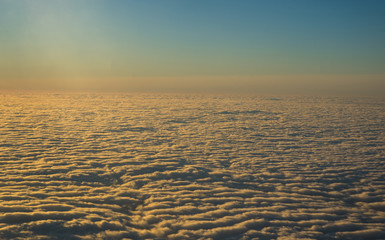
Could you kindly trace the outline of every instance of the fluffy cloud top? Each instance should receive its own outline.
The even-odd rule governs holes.
[[[377,239],[385,236],[385,185],[384,174],[385,112],[383,99],[292,97],[276,98],[260,97],[134,94],[26,94],[4,93],[0,98],[0,165],[0,238],[5,239],[154,239]]]

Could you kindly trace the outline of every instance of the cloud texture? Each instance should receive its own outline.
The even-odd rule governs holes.
[[[385,234],[385,173],[384,169],[385,117],[384,99],[367,98],[259,97],[147,94],[57,94],[1,93],[0,98],[0,239],[253,239],[381,239]]]

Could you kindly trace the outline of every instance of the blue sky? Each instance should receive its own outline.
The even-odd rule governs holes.
[[[313,76],[326,75],[385,75],[385,2],[372,0],[368,1],[317,1],[295,0],[291,1],[275,0],[240,0],[236,1],[222,0],[143,0],[139,1],[127,0],[17,0],[0,0],[0,51],[2,52],[0,60],[1,78],[0,83],[8,82],[12,79],[27,79],[32,84],[39,85],[35,79],[50,78],[46,81],[70,81],[74,79],[119,78],[121,82],[135,80],[121,80],[125,78],[146,77],[217,77],[256,76],[275,75],[284,76],[309,75]]]

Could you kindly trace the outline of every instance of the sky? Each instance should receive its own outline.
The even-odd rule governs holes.
[[[196,90],[201,91],[240,91],[265,93],[342,93],[383,95],[385,91],[385,2],[380,0],[359,1],[267,0],[139,0],[0,0],[0,88],[69,89],[88,89],[162,91]]]

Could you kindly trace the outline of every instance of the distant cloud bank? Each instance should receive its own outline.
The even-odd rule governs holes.
[[[338,95],[371,96],[384,96],[385,88],[385,75],[265,75],[261,76],[180,76],[158,77],[111,77],[107,78],[99,77],[46,77],[33,79],[31,78],[8,78],[4,75],[0,80],[0,87],[4,89],[49,90],[113,91],[144,92],[171,92],[210,93],[243,93],[266,94],[282,94],[291,95],[295,94],[306,95]]]

